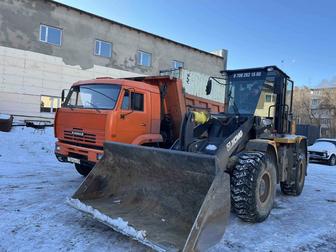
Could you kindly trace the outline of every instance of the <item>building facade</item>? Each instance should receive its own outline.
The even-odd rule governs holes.
[[[336,137],[336,87],[329,87],[327,88],[317,88],[311,89],[311,114],[313,118],[319,125],[321,129],[320,136],[327,137],[332,137],[332,138]]]
[[[78,80],[91,79],[100,76],[107,76],[117,78],[144,75],[158,75],[160,71],[175,68],[182,68],[187,69],[189,74],[186,79],[188,85],[187,92],[196,95],[205,96],[199,90],[204,88],[206,83],[190,82],[190,76],[194,73],[203,76],[219,76],[221,70],[226,69],[227,57],[227,51],[223,49],[211,53],[186,45],[122,24],[49,0],[2,0],[0,6],[0,113],[28,116],[52,118],[56,109],[60,106],[60,94],[62,89],[69,88],[72,83]],[[215,97],[215,101],[222,98]]]

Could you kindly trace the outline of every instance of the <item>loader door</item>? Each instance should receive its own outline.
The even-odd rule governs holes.
[[[131,144],[138,137],[142,135],[149,134],[150,128],[150,106],[148,106],[149,95],[147,92],[143,92],[137,91],[133,89],[125,89],[122,95],[123,95],[122,101],[120,105],[119,113],[116,132],[118,142],[129,143]]]
[[[285,97],[284,95],[285,100],[284,113],[283,128],[283,132],[285,133],[289,133],[290,131],[291,125],[292,109],[292,105],[293,87],[293,81],[292,81],[288,79],[286,80],[286,84]]]

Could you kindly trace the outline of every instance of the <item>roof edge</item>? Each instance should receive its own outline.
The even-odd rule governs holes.
[[[223,57],[194,47],[163,37],[134,27],[129,26],[124,24],[95,14],[82,10],[72,6],[67,5],[63,3],[58,2],[54,0],[43,0],[47,2],[48,2],[61,6],[65,8],[71,9],[78,12],[97,18],[120,26],[148,35],[156,38],[161,39],[174,44],[191,49],[207,55],[222,59],[223,59]]]

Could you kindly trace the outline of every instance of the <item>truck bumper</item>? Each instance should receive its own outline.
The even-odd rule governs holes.
[[[103,154],[103,150],[99,150],[91,148],[77,146],[57,141],[55,145],[55,154],[57,159],[61,162],[80,163],[80,164],[93,165],[98,162],[101,158]]]

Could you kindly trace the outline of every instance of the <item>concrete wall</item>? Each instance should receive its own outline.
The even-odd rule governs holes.
[[[30,116],[37,116],[53,118],[53,113],[40,112],[41,96],[48,96],[59,97],[62,89],[67,88],[75,81],[95,78],[99,76],[108,76],[116,78],[144,75],[158,75],[161,69],[171,69],[173,60],[182,61],[189,72],[190,81],[186,82],[186,72],[181,76],[184,80],[186,91],[191,94],[215,100],[222,101],[221,92],[212,92],[212,96],[205,96],[205,87],[208,76],[212,75],[218,76],[220,71],[226,68],[227,50],[221,50],[209,53],[156,36],[133,28],[100,18],[48,0],[1,0],[0,5],[0,113]],[[40,24],[57,27],[63,30],[61,46],[50,45],[39,41]],[[94,55],[95,39],[112,42],[112,58],[105,58]],[[142,50],[152,54],[152,67],[147,67],[136,65],[136,55],[138,50]]]
[[[48,96],[59,97],[62,89],[70,88],[71,84],[79,80],[92,79],[101,76],[109,76],[117,78],[139,76],[141,75],[132,72],[94,65],[91,69],[82,69],[79,65],[75,66],[67,65],[63,62],[62,58],[28,51],[0,46],[0,113],[4,113],[20,115],[46,117],[53,118],[54,114],[50,113],[40,112],[40,103],[42,95]]]
[[[226,58],[214,54],[208,53],[164,39],[158,37],[117,23],[112,22],[81,12],[72,8],[67,8],[62,5],[46,0],[2,0],[0,3],[0,45],[20,49],[61,57],[66,65],[78,65],[83,69],[87,69],[91,68],[95,65],[105,66],[148,75],[158,74],[159,70],[171,68],[172,64],[172,60],[178,60],[184,62],[185,68],[198,72],[205,73],[211,75],[218,75],[221,70],[226,66]],[[54,26],[63,29],[63,36],[61,47],[39,42],[39,32],[40,24]],[[94,47],[95,39],[99,39],[113,43],[113,50],[111,58],[105,58],[94,55]],[[136,64],[136,55],[138,50],[142,50],[152,54],[152,67],[147,67],[141,66]]]

